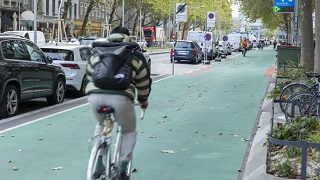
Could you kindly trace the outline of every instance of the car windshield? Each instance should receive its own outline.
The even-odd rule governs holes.
[[[191,47],[191,43],[189,42],[177,42],[175,46],[177,48],[190,48]]]
[[[42,50],[45,54],[45,55],[50,57],[54,60],[69,61],[74,61],[73,54],[73,52],[69,50],[59,49],[42,48]]]

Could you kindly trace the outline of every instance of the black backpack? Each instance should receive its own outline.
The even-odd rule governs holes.
[[[92,75],[94,85],[100,89],[113,90],[126,90],[129,86],[132,80],[133,63],[132,65],[133,56],[139,48],[138,44],[134,42],[94,42],[92,45],[93,48],[92,53],[92,58],[96,58],[94,64],[94,71]]]

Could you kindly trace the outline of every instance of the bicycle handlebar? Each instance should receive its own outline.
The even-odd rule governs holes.
[[[140,117],[141,120],[143,120],[145,113],[145,108],[140,108],[142,109]],[[132,105],[136,106],[140,106],[142,105],[138,102],[139,103],[135,103]]]

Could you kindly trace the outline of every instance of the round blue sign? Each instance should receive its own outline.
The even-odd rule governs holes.
[[[223,41],[228,41],[228,37],[227,36],[223,36],[222,40],[223,38]]]
[[[209,19],[213,19],[214,17],[214,13],[209,13],[208,15]]]
[[[211,39],[211,34],[206,34],[205,39],[206,41],[210,41]]]

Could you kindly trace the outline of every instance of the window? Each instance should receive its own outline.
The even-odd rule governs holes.
[[[15,59],[14,51],[13,50],[13,46],[11,42],[7,41],[3,42],[1,44],[2,53],[4,57],[4,58],[9,59]]]
[[[79,50],[80,52],[81,59],[84,61],[88,61],[90,58],[91,54],[91,50],[88,48],[83,48]]]
[[[28,55],[25,49],[23,44],[19,41],[14,41],[13,44],[13,49],[15,57],[15,59],[20,60],[26,60],[30,59],[28,57]]]
[[[80,6],[80,15],[83,15],[83,3],[81,1]]]
[[[77,4],[74,4],[74,18],[77,19]]]
[[[74,61],[74,55],[72,51],[63,49],[56,49],[42,48],[42,50],[45,54],[46,55],[50,57],[54,60],[67,61]]]
[[[52,16],[55,16],[55,0],[52,0]]]
[[[49,15],[49,0],[46,0],[46,15]]]
[[[71,6],[69,8],[69,18],[72,18],[72,3]]]
[[[31,59],[31,61],[38,62],[44,62],[46,61],[46,57],[45,56],[39,48],[35,45],[34,44],[27,41],[25,41],[25,44],[26,46]]]

